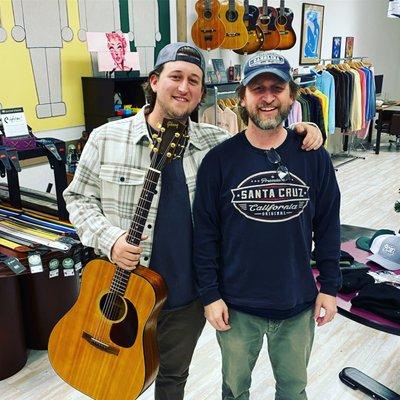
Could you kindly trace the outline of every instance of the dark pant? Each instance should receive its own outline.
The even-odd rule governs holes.
[[[158,342],[160,354],[160,368],[155,383],[155,400],[183,400],[184,396],[184,389],[188,376],[190,363],[198,340],[205,324],[204,309],[200,301],[198,300],[181,309],[169,311],[161,311],[158,321]]]

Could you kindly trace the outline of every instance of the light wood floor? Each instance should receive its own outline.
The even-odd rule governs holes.
[[[368,397],[343,385],[338,378],[339,371],[346,366],[354,366],[400,393],[400,342],[399,337],[374,330],[337,315],[333,322],[317,330],[315,342],[309,367],[309,377],[308,394],[310,400],[340,400],[367,399]],[[342,223],[374,228],[389,228],[398,231],[400,227],[400,214],[396,214],[393,209],[394,202],[400,199],[400,151],[387,151],[384,147],[380,155],[365,152],[366,160],[356,160],[339,168],[337,175],[342,194],[342,206],[341,219]],[[45,351],[31,351],[26,367],[14,376],[0,382],[0,400],[29,400],[33,399],[54,400],[75,400],[88,398],[61,381],[52,370]],[[208,324],[200,339],[194,357],[186,392],[186,400],[220,400],[220,356],[213,329]],[[251,400],[272,400],[274,396],[274,382],[265,347],[254,369]],[[152,387],[139,398],[149,400],[153,398]]]

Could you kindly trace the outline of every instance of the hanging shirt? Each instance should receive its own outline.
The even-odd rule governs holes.
[[[223,110],[218,106],[220,105],[216,105],[208,108],[204,111],[201,120],[201,122],[212,124],[227,130],[232,134],[236,134],[239,131],[237,117],[235,113],[227,107]],[[215,119],[215,109],[217,116],[216,114],[217,119]]]
[[[299,122],[302,122],[302,109],[301,105],[298,100],[295,100],[292,106],[289,114],[287,120],[288,125]]]
[[[321,73],[316,73],[316,87],[323,93],[328,97],[328,133],[333,134],[335,130],[335,110],[336,106],[335,95],[335,81],[333,77],[330,73],[326,71],[322,71]]]

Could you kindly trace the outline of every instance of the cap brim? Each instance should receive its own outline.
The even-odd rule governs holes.
[[[277,76],[281,79],[286,82],[288,82],[291,80],[291,76],[276,68],[265,68],[267,69],[259,70],[255,71],[242,80],[242,85],[245,86],[253,79],[257,76],[262,74],[269,73],[273,74]]]
[[[386,259],[377,254],[374,254],[366,258],[376,263],[386,269],[389,270],[393,271],[398,270],[400,269],[400,265],[399,264]]]
[[[370,244],[371,238],[367,237],[359,237],[356,241],[356,247],[365,251],[370,251]]]

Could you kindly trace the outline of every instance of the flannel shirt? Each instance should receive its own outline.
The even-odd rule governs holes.
[[[111,261],[111,251],[115,241],[129,229],[143,186],[145,176],[150,165],[150,151],[148,147],[150,140],[145,118],[145,107],[136,116],[108,123],[93,130],[85,146],[72,182],[63,193],[71,222],[75,227],[82,243],[86,246],[94,248],[96,253],[101,256],[106,255]],[[230,136],[228,132],[213,125],[196,123],[189,120],[188,132],[190,137],[183,158],[183,166],[189,193],[190,203],[192,207],[195,190],[197,170],[204,156],[210,149]],[[154,229],[161,186],[161,177],[155,190],[159,193],[154,196],[144,232],[150,237],[141,243],[142,250],[140,265],[148,266],[151,255]]]

